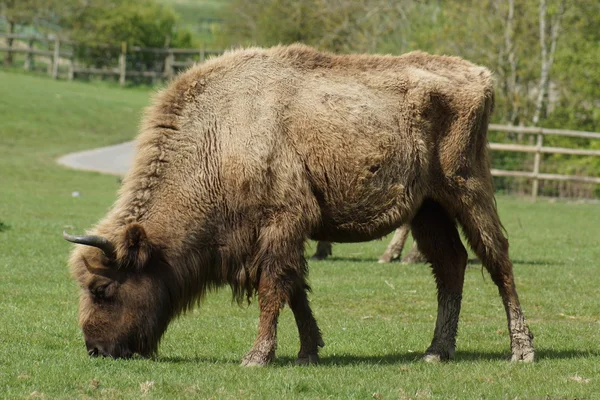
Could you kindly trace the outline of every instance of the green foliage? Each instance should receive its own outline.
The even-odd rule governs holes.
[[[231,0],[224,20],[222,33],[231,44],[250,44],[268,46],[301,42],[321,48],[338,52],[373,52],[380,51],[398,53],[409,46],[410,40],[408,36],[409,28],[423,22],[418,13],[431,8],[426,4],[412,4],[406,5],[402,2],[392,2],[385,0],[336,0],[332,1],[316,0],[260,0],[256,1],[240,0]],[[408,21],[405,6],[414,12],[414,21]]]
[[[38,18],[44,14],[44,0],[0,0],[0,15],[10,24],[31,24]]]
[[[64,20],[62,26],[68,28],[72,39],[83,44],[77,48],[78,59],[96,67],[113,66],[121,50],[121,44],[125,43],[129,46],[137,46],[150,48],[175,47],[190,47],[192,39],[188,31],[177,29],[177,15],[168,7],[157,3],[153,0],[109,0],[92,0],[88,6],[79,10]],[[137,53],[135,58],[129,57],[128,62],[140,69],[153,69],[157,66],[156,56],[151,53],[141,54]]]
[[[558,105],[550,111],[545,124],[549,127],[558,127],[594,131],[600,131],[600,71],[599,67],[600,51],[600,3],[592,0],[582,0],[574,7],[569,8],[565,18],[565,31],[557,53],[556,64],[553,73],[557,86],[559,97]]]
[[[266,46],[290,43],[300,41],[311,44],[323,31],[323,26],[316,23],[315,15],[317,11],[315,7],[316,0],[303,0],[299,1],[289,0],[259,0],[252,2],[245,0],[234,0],[228,5],[228,10],[225,14],[224,33],[232,43],[249,44],[260,44]]]
[[[428,268],[422,265],[376,264],[377,257],[388,243],[383,241],[335,246],[333,260],[310,263],[311,302],[326,342],[320,366],[306,368],[293,366],[299,344],[292,312],[284,308],[279,325],[279,345],[275,364],[266,368],[240,368],[239,362],[255,338],[258,311],[255,304],[245,309],[232,305],[229,290],[209,294],[200,307],[173,322],[164,338],[157,359],[110,360],[88,358],[77,322],[78,289],[70,277],[65,263],[72,246],[61,238],[61,231],[82,232],[101,218],[112,203],[119,186],[115,177],[66,169],[54,163],[60,154],[129,140],[136,132],[142,107],[147,104],[149,92],[52,81],[48,79],[0,72],[0,87],[11,96],[0,96],[0,188],[0,216],[12,228],[0,235],[0,392],[3,398],[106,398],[215,398],[224,399],[303,398],[415,399],[596,398],[600,390],[600,361],[597,294],[600,283],[596,262],[600,257],[600,227],[596,222],[597,204],[533,203],[509,197],[498,198],[499,211],[509,234],[519,296],[534,333],[538,360],[532,365],[510,363],[505,313],[495,286],[477,264],[467,268],[455,362],[429,365],[418,360],[432,337],[436,311],[435,283]],[[70,197],[73,190],[80,191],[81,197]]]
[[[80,12],[67,22],[73,39],[88,44],[101,44],[110,43],[119,44],[124,41],[130,45],[146,47],[163,47],[168,44],[175,46],[182,45],[188,45],[190,38],[188,33],[179,33],[176,29],[177,16],[170,8],[158,4],[152,0],[97,0],[91,2],[90,6],[83,8]]]

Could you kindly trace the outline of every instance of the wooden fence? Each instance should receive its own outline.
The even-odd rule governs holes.
[[[23,65],[26,70],[34,69],[34,56],[44,56],[48,65],[48,74],[54,79],[59,78],[59,66],[65,62],[67,66],[66,79],[72,80],[78,75],[90,75],[113,76],[117,77],[121,86],[125,86],[127,78],[140,77],[149,77],[153,79],[162,79],[167,80],[173,77],[177,70],[186,68],[196,63],[203,63],[207,57],[221,54],[222,51],[198,49],[164,48],[145,48],[137,46],[128,46],[124,42],[118,47],[107,45],[98,45],[93,48],[118,49],[119,56],[115,66],[99,68],[91,67],[77,60],[75,47],[82,45],[72,41],[57,38],[37,37],[15,34],[0,33],[0,38],[7,38],[7,46],[0,46],[0,52],[15,53],[25,53],[25,61]],[[127,57],[136,53],[153,54],[156,58],[156,64],[160,65],[160,70],[140,70],[127,68]],[[46,49],[35,48],[35,43],[41,43]],[[20,44],[26,43],[26,46],[15,46],[15,39]]]
[[[202,63],[209,55],[218,55],[222,51],[209,51],[202,49],[154,48],[129,47],[123,42],[118,50],[118,63],[117,67],[97,68],[83,66],[75,60],[75,47],[79,44],[67,40],[0,33],[0,37],[21,41],[21,47],[15,46],[8,46],[0,47],[0,51],[16,53],[25,53],[24,69],[32,69],[34,64],[34,56],[44,56],[49,59],[48,68],[48,74],[54,79],[59,78],[59,66],[61,59],[67,63],[67,71],[66,78],[70,80],[74,79],[76,75],[94,75],[117,76],[122,87],[126,84],[127,78],[138,77],[149,77],[153,79],[171,79],[178,69],[185,68],[196,63]],[[549,147],[543,145],[545,135],[559,135],[580,138],[596,139],[600,140],[600,133],[540,128],[536,127],[525,127],[490,124],[491,131],[536,135],[535,145],[490,143],[491,151],[500,151],[534,153],[533,171],[520,171],[492,169],[492,175],[499,177],[519,177],[532,179],[532,185],[531,194],[533,199],[537,198],[539,190],[539,180],[547,180],[577,182],[600,184],[600,177],[566,175],[541,173],[542,154],[560,154],[586,156],[600,156],[600,150],[577,149]],[[160,62],[160,71],[154,70],[139,70],[127,69],[127,56],[135,53],[153,53]],[[48,49],[38,49],[33,45],[37,42],[45,43]],[[104,46],[114,51],[116,47]],[[67,51],[64,47],[71,48]]]
[[[7,46],[0,46],[0,52],[13,53],[25,53],[24,69],[29,70],[33,69],[34,65],[34,56],[43,56],[50,60],[47,64],[48,66],[48,74],[55,80],[58,76],[58,67],[60,58],[73,59],[73,52],[60,51],[61,40],[43,37],[37,37],[15,34],[8,34],[0,33],[0,37],[6,38],[7,42]],[[27,47],[19,47],[14,45],[14,40],[27,43]],[[34,46],[35,42],[44,44],[49,49],[39,49]]]
[[[540,180],[547,180],[577,182],[600,184],[600,177],[553,174],[543,173],[540,172],[542,161],[542,154],[557,154],[587,156],[600,156],[600,150],[548,147],[543,145],[544,140],[544,136],[557,135],[578,138],[596,139],[600,140],[600,133],[557,129],[549,129],[537,127],[527,127],[490,124],[488,129],[492,131],[523,134],[531,134],[536,136],[535,145],[506,144],[494,143],[489,144],[491,150],[513,152],[534,153],[533,171],[514,171],[495,169],[491,170],[493,176],[504,177],[521,177],[533,179],[531,197],[535,200],[538,196]]]

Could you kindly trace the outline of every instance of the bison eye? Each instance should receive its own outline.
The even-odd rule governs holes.
[[[113,294],[114,291],[112,282],[111,282],[104,284],[93,287],[90,287],[90,292],[95,299],[102,300],[106,300],[111,298]]]

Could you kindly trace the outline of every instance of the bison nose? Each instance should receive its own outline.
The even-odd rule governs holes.
[[[101,344],[103,343],[94,342],[86,340],[85,342],[87,351],[89,356],[94,357],[102,356],[103,357],[108,357],[116,359],[121,358],[130,358],[133,356],[133,352],[126,347],[120,346]]]
[[[86,340],[85,345],[86,343],[86,348],[88,352],[88,355],[92,357],[97,357],[101,352],[96,344],[90,342]]]

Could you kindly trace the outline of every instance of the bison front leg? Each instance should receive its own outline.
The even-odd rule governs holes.
[[[260,279],[258,294],[259,307],[260,313],[258,331],[257,337],[252,348],[242,361],[242,366],[265,366],[273,360],[277,345],[277,323],[280,311],[284,305],[286,300],[285,294],[278,286],[277,281],[263,272]]]
[[[258,299],[260,312],[258,332],[257,337],[252,348],[242,361],[242,365],[249,366],[263,366],[269,363],[274,357],[277,344],[277,323],[280,311],[286,303],[290,305],[297,323],[301,341],[301,348],[299,356],[299,363],[313,363],[317,361],[317,346],[322,345],[320,333],[309,306],[306,294],[307,285],[305,279],[307,272],[307,266],[304,256],[304,242],[303,237],[289,231],[291,224],[287,224],[285,228],[271,227],[265,228],[261,234],[262,240],[259,245],[259,249],[255,262],[260,274],[258,285]]]
[[[432,263],[432,268],[437,286],[438,311],[433,340],[426,352],[424,357],[424,361],[441,361],[453,358],[455,350],[457,330],[462,297],[464,278],[468,255],[462,243],[454,221],[438,203],[427,200],[423,204],[411,224],[413,235],[421,251],[428,261]]]

